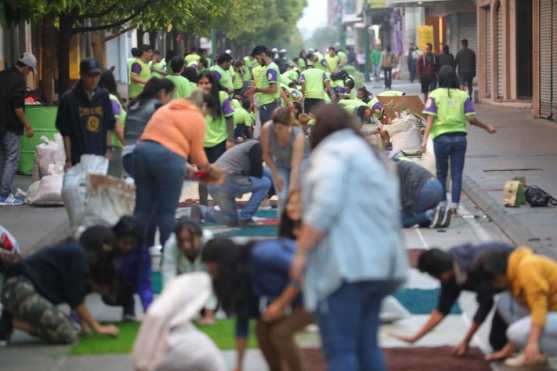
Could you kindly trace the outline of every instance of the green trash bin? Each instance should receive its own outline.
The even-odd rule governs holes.
[[[55,134],[59,131],[55,128],[55,123],[57,112],[57,106],[53,105],[28,105],[25,109],[25,113],[34,131],[34,135],[32,139],[22,135],[21,142],[21,156],[18,169],[20,173],[27,175],[31,175],[35,159],[35,150],[37,145],[41,143],[41,137],[45,136],[50,139],[53,139]]]

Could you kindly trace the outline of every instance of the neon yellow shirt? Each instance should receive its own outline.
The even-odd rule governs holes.
[[[229,68],[229,70],[224,70],[221,66],[217,65],[215,65],[210,68],[210,70],[215,72],[217,73],[219,77],[219,81],[222,87],[228,90],[234,90],[232,75],[232,74]]]
[[[214,118],[209,112],[205,117],[205,127],[206,129],[205,134],[204,147],[209,148],[214,147],[227,140],[228,134],[226,124],[226,117],[233,117],[233,113],[228,94],[220,90],[219,95],[222,112],[222,116]]]
[[[326,93],[324,85],[327,80],[327,76],[322,70],[315,68],[310,68],[302,72],[301,76],[301,80],[305,88],[303,92],[302,92],[306,98],[313,99],[325,99]]]
[[[468,118],[476,115],[474,109],[473,103],[469,96],[468,92],[457,89],[450,89],[450,97],[449,94],[449,89],[443,88],[439,88],[430,93],[425,109],[423,112],[424,115],[429,115],[434,117],[434,122],[430,134],[433,139],[441,135],[451,133],[467,133]]]
[[[185,61],[188,66],[192,64],[192,63],[196,63],[196,64],[200,61],[201,57],[201,56],[196,53],[190,53],[192,54],[188,54],[185,58]]]
[[[186,78],[180,75],[175,74],[167,76],[167,79],[173,82],[175,86],[175,90],[174,97],[177,98],[189,98],[196,89],[197,88],[195,84],[191,82]]]
[[[128,92],[129,94],[129,99],[133,99],[137,97],[143,90],[145,85],[134,82],[131,79],[131,70],[135,64],[139,64],[141,66],[141,70],[139,74],[139,77],[145,80],[149,80],[151,78],[151,74],[149,66],[140,59],[135,59],[132,63],[130,70],[130,83]]]
[[[269,87],[274,83],[277,87],[276,92],[268,94],[266,93],[261,93],[258,97],[258,105],[266,105],[272,103],[277,100],[280,96],[280,74],[277,65],[273,62],[264,68],[264,73],[259,73],[259,70],[257,74],[254,73],[255,83],[256,88],[260,89],[264,89]]]

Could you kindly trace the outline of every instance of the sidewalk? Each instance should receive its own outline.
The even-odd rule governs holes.
[[[538,185],[551,194],[557,197],[557,122],[533,119],[529,110],[497,107],[489,105],[477,105],[478,118],[497,127],[496,135],[490,135],[477,128],[471,128],[468,137],[468,147],[465,171],[465,191],[494,221],[514,243],[530,245],[542,253],[557,259],[557,208],[533,208],[528,205],[524,205],[518,208],[503,208],[503,188],[506,181],[518,176],[525,177],[528,185]]]

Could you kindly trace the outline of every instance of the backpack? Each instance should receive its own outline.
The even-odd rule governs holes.
[[[533,207],[538,207],[557,206],[557,199],[556,199],[548,193],[538,186],[528,186],[525,191],[525,197],[527,202]]]

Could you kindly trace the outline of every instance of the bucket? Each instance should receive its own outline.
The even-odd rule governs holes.
[[[41,143],[40,137],[45,136],[52,140],[58,131],[55,127],[55,123],[57,112],[57,106],[47,106],[39,105],[37,106],[26,106],[25,113],[28,120],[34,131],[34,135],[32,139],[22,135],[21,142],[21,156],[18,169],[20,173],[27,175],[31,175],[35,159],[35,152],[37,145]]]

